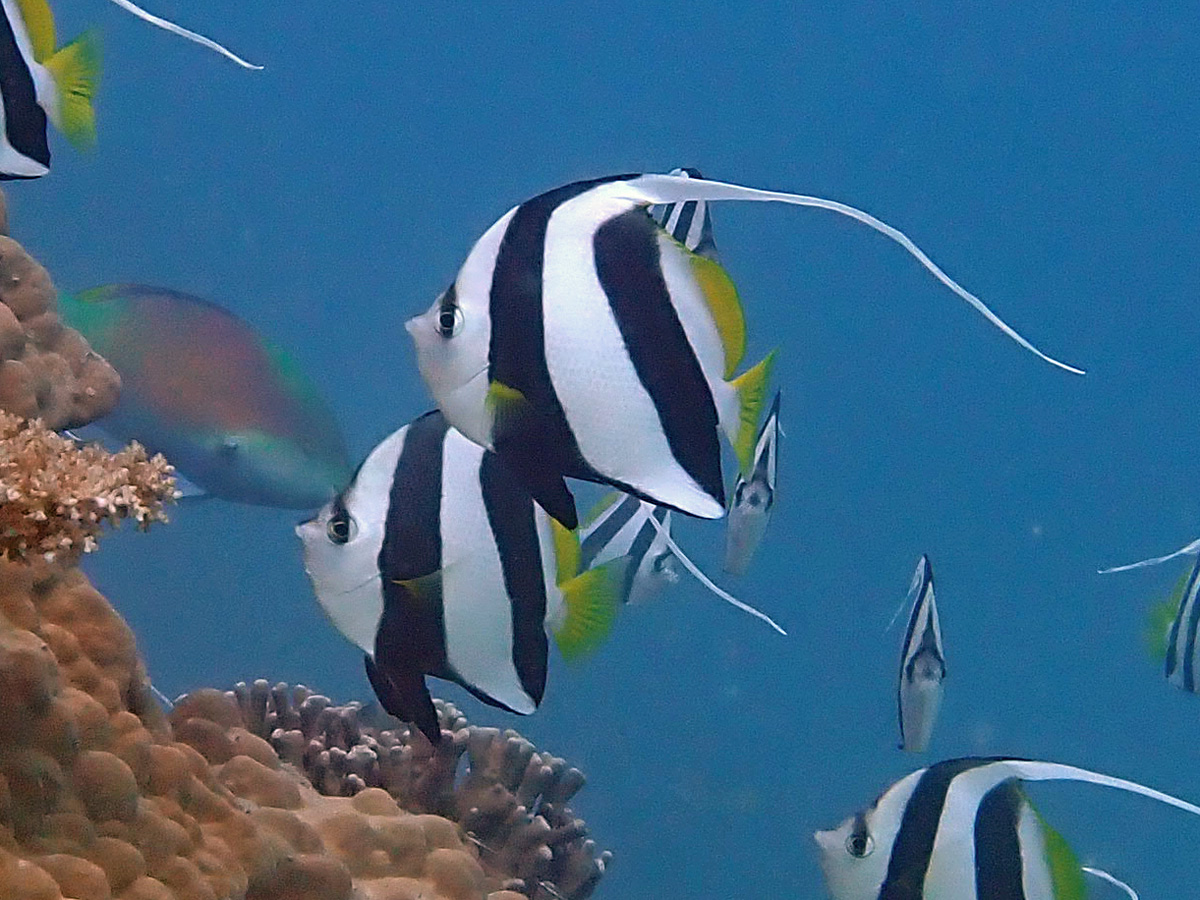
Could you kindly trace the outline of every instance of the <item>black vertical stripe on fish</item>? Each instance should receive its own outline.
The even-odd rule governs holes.
[[[371,686],[385,711],[403,721],[414,723],[430,742],[436,745],[440,742],[440,727],[434,706],[422,673],[398,669],[394,667],[382,668],[368,655],[364,655],[365,668]]]
[[[976,897],[982,900],[1026,900],[1023,884],[1023,863],[1018,826],[1019,816],[1024,800],[1017,783],[1008,779],[988,791],[980,801],[976,814],[974,830]]]
[[[580,570],[584,571],[589,568],[602,550],[607,547],[621,529],[630,521],[640,508],[640,501],[634,496],[626,495],[600,513],[605,518],[581,541]]]
[[[1195,655],[1196,651],[1197,631],[1200,626],[1200,604],[1197,597],[1197,591],[1200,587],[1197,583],[1197,578],[1200,573],[1200,556],[1189,579],[1182,603],[1186,604],[1190,603],[1186,625],[1186,640],[1184,645],[1183,668],[1184,689],[1190,692],[1196,693]]]
[[[11,23],[5,13],[0,29],[0,92],[4,113],[4,136],[10,146],[18,153],[46,167],[50,165],[50,153],[47,140],[47,121],[45,113],[37,99],[35,84],[27,61],[21,52]],[[0,179],[29,177],[0,172]]]
[[[1200,576],[1200,556],[1198,556],[1180,599],[1180,604],[1168,636],[1167,653],[1165,664],[1165,676],[1170,679],[1182,662],[1184,669],[1183,680],[1185,689],[1192,690],[1186,686],[1192,679],[1188,679],[1188,667],[1187,656],[1180,660],[1181,629],[1184,632],[1182,636],[1185,649],[1188,642],[1187,629],[1189,624],[1183,620],[1188,611],[1188,602],[1196,588],[1197,577]],[[1194,648],[1195,628],[1192,626],[1192,643]]]
[[[672,204],[665,214],[662,226],[670,232],[675,239],[685,246],[689,246],[688,237],[690,233],[694,217],[697,211],[698,201],[685,201],[681,204]],[[678,215],[673,227],[668,226],[667,222],[677,209]]]
[[[950,760],[930,767],[923,772],[905,806],[888,863],[887,873],[877,900],[922,900],[924,884],[948,791],[952,782],[959,774],[993,761],[989,759],[967,759]]]
[[[491,383],[500,383],[520,392],[527,403],[521,404],[526,421],[499,424],[493,435],[493,447],[528,485],[544,508],[570,529],[577,526],[573,502],[558,476],[565,475],[594,480],[598,474],[584,461],[551,380],[544,345],[543,274],[549,218],[558,207],[600,184],[637,177],[629,174],[573,183],[548,192],[521,204],[510,219],[495,259],[489,297],[490,335],[488,377]],[[570,503],[570,516],[566,515],[565,503]]]
[[[650,550],[658,531],[648,520],[642,525],[630,547],[628,555],[633,562],[626,569],[621,596],[624,602],[628,602],[632,592],[633,584],[640,570],[643,560]],[[666,508],[658,507],[653,510],[652,515],[656,516],[661,524],[666,515]]]
[[[441,550],[440,516],[442,493],[442,456],[448,425],[441,414],[433,411],[410,424],[393,476],[383,538],[378,558],[384,606],[376,634],[373,687],[377,678],[391,689],[393,701],[409,706],[407,721],[427,722],[432,705],[421,673],[447,677],[445,631],[440,586]],[[425,732],[432,742],[438,742],[437,733]]]
[[[511,658],[522,687],[537,705],[541,703],[546,683],[548,646],[545,624],[547,602],[540,543],[532,500],[497,454],[485,453],[478,473],[485,508],[500,560],[505,589],[511,603],[512,642]],[[494,700],[488,700],[494,705],[501,706]]]
[[[724,507],[725,496],[720,464],[719,418],[707,381],[680,322],[661,271],[657,225],[638,208],[611,218],[598,228],[593,238],[593,251],[598,279],[604,290],[638,378],[652,400],[672,455],[682,468],[708,494]]]

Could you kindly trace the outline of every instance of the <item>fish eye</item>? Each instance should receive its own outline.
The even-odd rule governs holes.
[[[860,830],[856,829],[847,837],[845,845],[847,852],[852,856],[856,858],[864,858],[872,853],[874,846],[874,839],[864,830]]]
[[[463,314],[461,308],[457,302],[455,289],[452,285],[440,298],[436,329],[440,336],[446,339],[452,338],[460,332],[463,325]]]
[[[357,524],[344,507],[335,511],[334,515],[329,519],[326,528],[328,538],[333,544],[343,545],[347,543],[357,535]]]

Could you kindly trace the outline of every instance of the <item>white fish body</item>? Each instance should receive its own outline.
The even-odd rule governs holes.
[[[679,574],[676,558],[667,545],[665,537],[648,520],[653,514],[669,534],[671,525],[671,511],[615,491],[603,498],[580,528],[581,565],[584,569],[602,565],[619,558],[629,556],[631,567],[623,598],[626,603],[636,604],[648,602],[658,597],[667,586],[678,582]]]
[[[922,555],[914,574],[913,585],[916,593],[901,652],[897,692],[900,729],[900,748],[912,752],[923,752],[927,749],[942,701],[946,670],[939,618],[935,599],[932,568],[927,556]]]
[[[772,514],[775,500],[778,462],[780,393],[778,391],[757,438],[752,466],[748,473],[739,475],[731,494],[726,529],[725,571],[735,574],[744,574],[764,536]]]

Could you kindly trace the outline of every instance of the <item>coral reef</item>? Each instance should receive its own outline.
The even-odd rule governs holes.
[[[97,445],[82,446],[43,427],[39,421],[28,422],[0,410],[0,559],[23,559],[33,555],[70,559],[94,549],[97,535],[105,522],[113,524],[129,516],[144,530],[154,521],[165,521],[164,502],[175,497],[173,471],[160,454],[148,459],[144,450],[136,443],[112,455]]]
[[[56,292],[47,271],[16,242],[7,236],[7,214],[0,194],[0,322],[0,409],[28,419],[39,418],[52,430],[79,426],[107,414],[116,404],[120,387],[120,377],[110,364],[92,350],[82,335],[60,322],[56,306]]]
[[[469,727],[450,704],[439,708],[449,736],[437,750],[406,727],[382,730],[358,723],[358,706],[339,707],[303,689],[257,683],[229,692],[202,690],[181,699],[168,721],[153,698],[129,628],[79,570],[35,559],[27,563],[0,562],[0,895],[8,900],[329,900],[523,900],[581,900],[590,893],[610,856],[596,856],[583,824],[563,804],[582,784],[582,775],[513,734]],[[468,771],[457,775],[464,756]]]

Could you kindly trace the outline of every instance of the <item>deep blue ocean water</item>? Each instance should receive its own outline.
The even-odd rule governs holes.
[[[547,698],[537,715],[518,721],[439,684],[476,722],[512,726],[590,775],[574,806],[616,858],[599,897],[824,897],[812,831],[834,825],[903,774],[935,759],[970,753],[1011,754],[1090,766],[1200,801],[1200,699],[1170,688],[1142,646],[1144,612],[1188,564],[1102,578],[1095,568],[1170,551],[1200,534],[1198,190],[1200,11],[1193,3],[881,4],[538,2],[483,5],[155,0],[152,10],[210,35],[267,68],[255,74],[138,21],[101,0],[57,0],[60,40],[96,23],[106,41],[95,153],[79,155],[56,136],[50,177],[7,187],[11,228],[66,290],[131,279],[190,291],[226,305],[289,348],[330,396],[356,458],[430,405],[403,324],[448,284],[475,238],[515,202],[579,177],[691,165],[718,179],[827,196],[864,208],[905,231],[940,264],[1045,351],[1089,369],[1085,378],[1061,373],[1017,348],[879,234],[829,213],[773,205],[721,204],[715,211],[717,245],[746,302],[752,361],[777,344],[785,432],[776,518],[756,564],[744,579],[717,578],[790,631],[786,639],[685,581],[656,605],[626,609],[608,646],[577,669],[554,662]],[[212,502],[177,508],[170,526],[110,537],[85,567],[132,624],[157,685],[168,694],[260,676],[306,683],[339,699],[370,698],[358,653],[323,620],[303,573],[292,527],[302,514]],[[1032,793],[1083,860],[1113,871],[1151,898],[1195,894],[1200,819],[1097,787],[1049,784]],[[894,681],[901,627],[883,633],[922,552],[934,561],[949,673],[945,706],[928,756],[896,751]],[[720,572],[721,525],[680,521],[675,534],[714,575]]]

